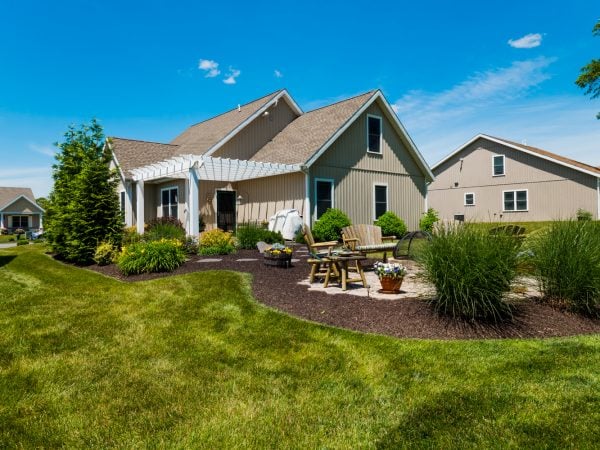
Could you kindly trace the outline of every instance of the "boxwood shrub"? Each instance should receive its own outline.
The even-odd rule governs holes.
[[[139,242],[131,244],[123,248],[117,262],[118,266],[123,273],[127,275],[155,272],[165,272],[172,271],[181,265],[185,261],[186,257],[183,247],[180,241],[173,239],[161,239],[155,241]]]
[[[407,231],[407,227],[404,221],[398,217],[395,213],[391,211],[387,211],[378,218],[374,223],[377,226],[381,227],[382,235],[385,236],[396,236],[399,240]]]
[[[455,318],[461,318],[473,321],[480,320],[498,322],[512,317],[512,307],[505,301],[504,296],[509,290],[517,270],[517,257],[520,245],[519,240],[507,235],[492,235],[485,230],[464,226],[449,226],[440,228],[429,243],[422,248],[418,255],[424,269],[426,278],[435,286],[438,295],[431,301],[437,312]]]
[[[350,226],[351,222],[347,215],[341,210],[334,208],[329,208],[315,223],[312,229],[313,238],[318,241],[339,241],[341,238],[341,231],[343,227]]]

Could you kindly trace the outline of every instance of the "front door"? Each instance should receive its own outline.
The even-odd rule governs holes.
[[[236,191],[217,190],[217,227],[225,231],[234,231],[236,223]]]

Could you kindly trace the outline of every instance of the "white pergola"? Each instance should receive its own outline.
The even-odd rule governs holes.
[[[136,187],[137,200],[136,204],[137,224],[137,231],[142,234],[144,230],[144,182],[168,178],[176,178],[185,179],[186,191],[185,197],[187,205],[186,214],[186,232],[190,235],[197,235],[199,231],[199,224],[197,219],[199,214],[199,180],[235,182],[302,171],[302,167],[298,164],[287,164],[271,163],[194,155],[181,155],[156,163],[131,170]],[[131,206],[131,190],[128,196],[129,203]]]

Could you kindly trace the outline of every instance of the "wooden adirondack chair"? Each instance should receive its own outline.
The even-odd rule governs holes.
[[[342,228],[342,236],[344,244],[353,251],[357,251],[365,254],[383,252],[383,259],[387,262],[387,251],[393,251],[396,246],[396,242],[389,242],[395,240],[396,236],[382,236],[381,227],[375,225],[359,224]]]
[[[316,277],[325,278],[328,272],[328,268],[332,263],[327,260],[327,256],[331,256],[334,247],[338,245],[338,241],[319,242],[318,244],[314,239],[310,230],[305,224],[303,227],[303,234],[310,256],[307,261],[311,267],[309,283],[312,283]],[[339,276],[335,265],[333,265],[333,276],[330,272],[329,277],[334,276],[335,277]]]

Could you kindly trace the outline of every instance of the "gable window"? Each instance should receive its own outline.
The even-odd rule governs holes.
[[[12,224],[13,228],[28,228],[29,226],[29,217],[27,216],[13,216],[12,219]]]
[[[382,141],[382,121],[381,117],[369,115],[367,115],[367,127],[368,143],[367,141],[368,148],[368,152],[375,153],[381,153]]]
[[[374,219],[376,220],[383,214],[388,210],[388,200],[387,189],[388,189],[387,185],[374,185]]]
[[[505,175],[505,156],[503,155],[494,155],[493,158],[493,176],[500,176]]]
[[[316,216],[317,221],[329,208],[333,208],[333,195],[334,187],[333,180],[327,179],[315,179],[315,194]]]
[[[473,193],[465,193],[464,196],[464,205],[467,206],[471,206],[475,205],[475,194]]]
[[[517,190],[515,191],[503,191],[503,199],[504,211],[528,211],[528,190]]]
[[[177,217],[178,201],[178,187],[169,188],[161,189],[161,195],[162,217]]]

